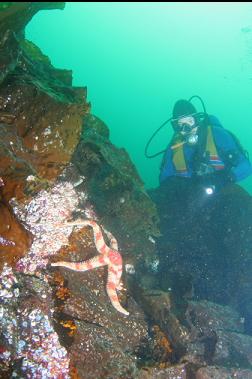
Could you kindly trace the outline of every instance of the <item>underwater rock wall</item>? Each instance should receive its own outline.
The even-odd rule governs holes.
[[[24,39],[24,27],[39,9],[64,8],[64,3],[0,3],[1,34],[0,53],[0,159],[1,208],[0,217],[0,369],[1,377],[38,378],[120,378],[135,377],[137,373],[137,353],[139,346],[148,344],[148,327],[143,313],[128,291],[121,294],[119,300],[132,315],[128,320],[113,308],[106,292],[107,267],[84,273],[69,272],[63,269],[51,269],[50,263],[57,260],[82,261],[98,254],[89,228],[77,228],[67,225],[68,221],[77,217],[91,218],[113,230],[125,255],[125,264],[128,253],[132,273],[139,252],[141,257],[155,254],[155,245],[147,238],[152,234],[157,233],[155,208],[145,192],[142,184],[126,152],[112,146],[108,138],[99,145],[101,164],[96,171],[88,159],[97,155],[97,146],[89,141],[88,154],[79,155],[91,106],[86,102],[86,88],[72,88],[72,71],[55,69],[48,58],[32,43]],[[140,225],[137,215],[141,208],[147,218],[144,226]],[[111,177],[100,180],[99,173],[108,170]],[[119,190],[126,177],[128,194]],[[110,189],[116,187],[117,194],[112,201]],[[119,203],[125,209],[112,211]],[[138,223],[135,235],[130,235]],[[80,162],[71,158],[79,156]],[[99,186],[100,196],[95,190]],[[90,115],[88,120],[96,118]]]
[[[140,260],[141,266],[145,261],[147,262],[155,259],[155,249],[153,237],[159,236],[158,223],[158,218],[156,208],[144,189],[144,185],[128,155],[124,149],[115,147],[109,140],[109,129],[99,118],[91,114],[85,114],[83,121],[83,129],[79,143],[76,148],[72,161],[78,168],[81,174],[87,178],[88,192],[98,214],[106,225],[107,225],[120,237],[121,247],[129,257],[133,255],[134,260]]]
[[[2,190],[0,235],[11,239],[15,244],[15,248],[11,247],[0,256],[0,263],[7,259],[15,261],[18,255],[22,255],[29,244],[29,235],[22,225],[17,224],[8,203],[11,197],[19,199],[28,197],[31,188],[46,182],[46,180],[54,180],[62,169],[69,161],[80,136],[82,125],[82,117],[90,108],[86,101],[86,90],[71,87],[72,78],[71,71],[55,69],[50,63],[49,59],[43,55],[37,47],[23,38],[24,26],[39,9],[62,8],[64,3],[1,3],[1,16],[0,65],[1,69],[0,86],[0,175],[4,182]]]

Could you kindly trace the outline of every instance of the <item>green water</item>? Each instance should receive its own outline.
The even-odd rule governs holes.
[[[26,29],[26,37],[40,47],[45,54],[49,56],[53,65],[58,68],[72,69],[74,86],[87,86],[88,98],[92,106],[92,112],[107,124],[111,133],[111,140],[115,145],[126,149],[145,183],[147,188],[157,186],[161,157],[150,160],[144,157],[144,148],[148,139],[156,128],[170,117],[174,102],[180,98],[188,98],[195,94],[200,95],[203,99],[208,112],[217,116],[225,127],[237,135],[243,145],[250,153],[252,158],[252,3],[209,3],[179,2],[149,3],[109,2],[97,3],[82,2],[78,3],[66,3],[65,10],[40,11],[31,21]],[[161,150],[167,145],[172,133],[169,124],[156,138],[151,147],[150,153]],[[252,193],[252,177],[239,183]],[[195,102],[196,107],[201,110],[200,104]]]

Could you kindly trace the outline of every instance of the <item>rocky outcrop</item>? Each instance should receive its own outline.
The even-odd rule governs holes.
[[[170,287],[177,297],[183,297],[191,292],[199,299],[204,299],[233,307],[245,318],[245,329],[247,333],[252,334],[252,295],[250,290],[252,283],[251,275],[252,263],[252,229],[251,225],[252,211],[252,198],[246,191],[237,184],[233,184],[226,187],[218,194],[208,198],[201,185],[196,185],[191,181],[181,178],[172,178],[151,194],[156,203],[160,218],[160,229],[162,236],[158,242],[158,248],[160,261],[159,284],[164,291]]]
[[[94,378],[102,377],[127,378],[135,377],[137,373],[138,350],[148,345],[148,327],[142,311],[129,292],[121,296],[120,301],[129,309],[130,317],[126,318],[112,307],[106,292],[106,267],[86,273],[78,273],[50,268],[50,262],[60,259],[68,260],[85,260],[97,253],[89,228],[75,229],[66,223],[75,217],[94,218],[117,236],[125,264],[128,258],[132,272],[140,249],[140,260],[144,260],[144,256],[156,254],[154,244],[147,238],[157,232],[155,207],[143,189],[143,185],[127,153],[114,147],[109,140],[108,129],[90,113],[90,106],[86,100],[86,88],[73,88],[71,71],[54,69],[50,61],[35,45],[24,39],[24,27],[39,9],[63,8],[65,3],[2,3],[0,10],[1,27],[0,88],[0,164],[1,190],[0,263],[2,271],[0,277],[0,369],[2,377]],[[140,224],[139,211],[144,212],[146,222]],[[91,134],[95,135],[99,143],[92,141]],[[100,192],[100,197],[95,193],[98,187]],[[131,236],[137,222],[137,230]]]
[[[83,125],[83,129],[80,141],[73,156],[73,162],[78,168],[81,174],[87,178],[87,182],[90,199],[95,205],[96,210],[98,214],[116,235],[120,237],[121,247],[130,258],[133,255],[135,263],[139,260],[141,265],[144,261],[155,260],[155,247],[152,238],[159,236],[159,231],[157,226],[158,220],[157,212],[154,204],[146,193],[143,183],[130,159],[128,154],[124,149],[115,147],[109,140],[109,129],[99,118],[90,114],[84,116]]]
[[[23,33],[25,25],[38,10],[43,9],[63,8],[64,3],[1,3],[1,21],[0,60],[1,73],[0,82],[0,175],[3,179],[5,184],[1,192],[1,221],[0,233],[3,237],[10,238],[15,244],[15,248],[11,246],[3,251],[0,263],[8,261],[13,264],[24,253],[30,242],[30,237],[21,225],[16,222],[8,202],[13,197],[19,199],[27,197],[35,187],[45,186],[48,180],[54,180],[70,160],[81,133],[83,115],[88,111],[89,107],[86,101],[86,89],[72,88],[72,76],[70,71],[54,69],[47,57],[43,55],[39,49],[31,43],[23,38]]]

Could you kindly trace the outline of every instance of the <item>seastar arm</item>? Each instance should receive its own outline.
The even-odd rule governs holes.
[[[116,239],[111,232],[107,231],[104,227],[103,230],[107,236],[110,242],[110,248],[115,249],[113,250],[118,250],[118,244]]]
[[[91,226],[93,229],[95,242],[97,250],[101,253],[108,252],[109,247],[105,244],[104,238],[103,238],[101,229],[97,223],[95,221],[86,219],[88,220],[77,219],[77,220],[71,222],[71,221],[67,222],[67,225],[74,226]],[[110,248],[115,249],[113,250],[118,250],[118,244],[116,239],[113,235],[113,234],[108,231],[104,228],[103,229],[103,230],[109,239],[110,243]],[[105,245],[105,247],[102,246]]]
[[[109,263],[109,270],[115,274],[115,281],[116,287],[119,291],[120,290],[122,289],[122,285],[120,281],[122,274],[122,259],[121,255],[118,251],[111,249],[110,250],[108,255]]]
[[[53,263],[51,263],[51,266],[56,267],[65,267],[75,271],[87,271],[92,269],[95,268],[101,267],[108,264],[106,257],[102,256],[97,256],[83,262],[70,262],[60,261]]]
[[[53,266],[59,266],[69,268],[76,271],[86,271],[94,268],[103,266],[107,264],[108,266],[108,278],[106,287],[107,293],[110,299],[112,304],[116,310],[126,315],[129,315],[129,312],[122,307],[119,301],[116,290],[122,290],[122,284],[120,280],[122,275],[122,259],[121,255],[118,250],[118,246],[116,238],[111,233],[104,229],[103,229],[106,234],[108,238],[110,243],[110,247],[106,245],[103,237],[102,230],[96,222],[92,220],[83,220],[79,219],[74,221],[66,223],[68,225],[91,226],[93,230],[94,236],[94,240],[96,247],[98,251],[101,255],[95,257],[83,262],[67,262],[61,261],[50,264]]]
[[[122,266],[121,266],[117,268],[116,281],[117,279],[116,286],[117,290],[121,290],[123,289],[123,285],[120,279],[121,279],[122,273]]]
[[[93,229],[94,236],[94,240],[96,247],[96,248],[100,254],[108,254],[110,251],[110,247],[107,246],[104,240],[102,232],[100,226],[95,222],[91,220],[88,225],[90,225]]]
[[[104,240],[102,232],[100,227],[95,221],[91,220],[84,220],[78,219],[77,221],[67,223],[70,225],[80,225],[87,226],[87,225],[92,227],[94,235],[94,240],[96,248],[100,254],[108,254],[110,250],[110,247],[107,246]]]
[[[129,312],[123,308],[119,302],[118,296],[116,290],[116,284],[118,279],[117,274],[117,272],[109,266],[108,271],[108,279],[106,287],[107,293],[109,297],[114,308],[118,311],[126,315],[129,315]]]

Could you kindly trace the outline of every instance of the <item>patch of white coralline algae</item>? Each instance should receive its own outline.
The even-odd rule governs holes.
[[[19,205],[14,197],[10,202],[13,208],[15,215],[28,231],[32,233],[33,237],[32,245],[26,256],[20,259],[17,263],[16,269],[25,273],[33,273],[38,269],[45,268],[48,262],[48,258],[53,255],[64,245],[68,245],[68,239],[74,227],[66,224],[72,217],[72,212],[76,210],[79,202],[78,194],[71,183],[67,182],[57,183],[51,190],[42,190],[27,204]]]

